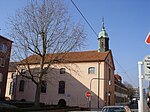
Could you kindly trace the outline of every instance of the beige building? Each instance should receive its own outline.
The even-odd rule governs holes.
[[[114,95],[114,70],[115,70],[112,53],[109,49],[109,39],[104,27],[104,24],[103,24],[101,32],[100,31],[98,41],[99,45],[99,49],[94,51],[71,52],[67,53],[63,59],[66,61],[63,63],[57,63],[52,65],[53,70],[50,70],[52,71],[46,73],[45,77],[43,79],[43,85],[41,89],[41,97],[40,101],[47,104],[58,104],[59,101],[64,101],[67,105],[72,106],[89,107],[89,106],[93,108],[99,108],[105,105],[113,105],[115,104]],[[19,100],[34,101],[35,90],[35,86],[33,82],[20,75],[16,72],[10,72],[8,75],[6,95],[6,97],[9,97],[10,99]],[[29,61],[34,71],[38,69],[38,65],[40,62],[39,57],[35,55],[31,55],[33,56],[28,57],[28,62]],[[20,66],[22,73],[26,74],[28,70]],[[87,90],[91,92],[91,97],[86,98],[86,94]],[[52,56],[48,53],[48,57]],[[64,53],[60,54],[61,55]],[[53,54],[56,55],[58,54]]]

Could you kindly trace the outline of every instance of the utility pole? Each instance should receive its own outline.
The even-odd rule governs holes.
[[[144,106],[143,101],[144,103],[143,94],[143,81],[142,68],[143,62],[139,61],[138,63],[139,77],[139,89],[140,99],[138,103],[139,103],[138,108],[139,108],[138,111],[140,112],[144,112],[143,109],[144,111]]]
[[[104,80],[108,81],[108,85],[111,86],[112,85],[112,81],[107,79],[101,78],[92,78],[90,81],[90,88],[89,92],[92,93],[92,81],[95,80],[99,80],[97,81]],[[91,95],[89,98],[89,107],[91,110]],[[110,93],[109,91],[109,95],[112,95]],[[99,102],[98,104],[98,109],[99,107]]]

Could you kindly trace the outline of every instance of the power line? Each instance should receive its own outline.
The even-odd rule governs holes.
[[[98,36],[96,32],[93,28],[85,17],[77,6],[73,1],[74,0],[71,0],[72,3],[78,11],[83,18],[91,29],[98,38]]]
[[[117,60],[113,57],[116,62],[124,72],[127,76],[130,81],[130,83],[131,81],[134,86],[135,86],[137,85],[133,82],[129,76],[126,71]]]
[[[85,17],[77,6],[73,1],[74,0],[71,0],[72,3],[78,11],[88,25],[94,33],[96,36],[97,38],[98,36],[96,32],[93,28]],[[113,57],[116,62],[124,72],[127,76],[131,83],[132,82],[134,85],[135,87],[135,84],[136,83],[133,83],[133,81],[131,79],[127,73],[126,71],[117,60]]]

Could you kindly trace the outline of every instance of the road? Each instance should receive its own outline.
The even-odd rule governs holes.
[[[134,104],[130,104],[129,106],[132,112],[138,112],[138,103],[132,103]]]

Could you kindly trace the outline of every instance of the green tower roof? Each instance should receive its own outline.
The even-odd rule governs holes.
[[[104,19],[102,19],[102,29],[99,33],[99,38],[103,37],[104,38],[108,38],[108,35],[105,29],[104,24]]]

